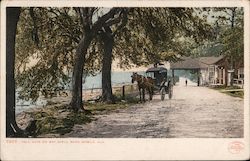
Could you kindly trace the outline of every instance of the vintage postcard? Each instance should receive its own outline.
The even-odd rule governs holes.
[[[248,0],[151,0],[78,0],[73,1],[63,0],[46,1],[38,0],[3,0],[1,4],[1,131],[1,160],[245,160],[249,159],[249,73],[250,45],[249,40],[250,28],[249,24],[250,4]]]

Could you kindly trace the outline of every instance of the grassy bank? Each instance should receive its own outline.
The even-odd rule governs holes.
[[[17,121],[22,124],[26,123],[28,127],[31,126],[27,124],[33,122],[30,120],[35,120],[33,127],[29,128],[28,134],[33,137],[59,137],[67,133],[69,133],[76,124],[85,124],[90,122],[94,120],[94,115],[101,112],[107,112],[119,109],[127,108],[131,105],[139,102],[139,99],[135,97],[129,97],[128,95],[124,101],[120,96],[116,96],[116,101],[114,104],[110,104],[99,102],[91,102],[93,103],[88,102],[84,103],[85,112],[81,112],[75,113],[70,109],[68,105],[66,105],[50,102],[50,104],[42,108],[25,112],[18,116]]]
[[[241,88],[237,86],[227,86],[229,87],[221,86],[217,86],[215,87],[211,87],[211,89],[214,89],[220,91],[222,93],[224,93],[231,96],[236,97],[244,98],[244,90]]]
[[[99,102],[92,103],[86,102],[84,108],[89,111],[93,114],[95,114],[95,112],[100,111],[109,111],[113,110],[126,108],[133,104],[139,103],[139,99],[135,97],[128,96],[127,95],[123,101],[122,96],[116,96],[115,103],[111,104],[110,104]]]

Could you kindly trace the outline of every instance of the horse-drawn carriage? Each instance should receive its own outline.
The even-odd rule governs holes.
[[[163,67],[153,67],[146,70],[146,77],[138,74],[137,73],[133,73],[132,78],[132,82],[133,84],[135,80],[136,82],[137,80],[140,97],[140,101],[142,95],[144,102],[145,100],[145,89],[147,89],[149,94],[149,99],[152,100],[153,94],[160,94],[161,96],[161,100],[164,100],[165,98],[165,94],[168,94],[169,99],[171,99],[173,95],[173,84],[170,77],[168,77],[167,69]]]
[[[153,67],[148,69],[147,69],[146,73],[147,77],[149,77],[153,79],[154,81],[154,88],[156,92],[158,91],[161,96],[161,100],[164,100],[165,96],[165,94],[168,94],[169,99],[171,99],[173,95],[173,84],[170,77],[168,77],[168,72],[166,68],[162,67]]]

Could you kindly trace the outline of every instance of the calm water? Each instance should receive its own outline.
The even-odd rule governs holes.
[[[20,100],[16,99],[16,113],[19,113],[28,109],[37,107],[41,107],[47,104],[47,100],[43,98],[39,98],[36,102],[33,103],[29,100]],[[112,80],[112,85],[115,86],[131,83],[131,78],[132,72],[113,72],[111,76]],[[86,90],[94,88],[101,88],[101,73],[98,74],[94,76],[88,76],[83,84],[83,90]],[[69,90],[70,90],[71,83],[69,83],[65,88]],[[140,74],[144,75],[144,72],[137,72]],[[18,93],[16,93],[16,97],[18,97]]]
[[[32,103],[29,99],[28,101],[22,100],[16,100],[16,113],[19,113],[28,109],[37,107],[41,107],[47,104],[47,100],[43,99],[44,98],[39,98],[36,102]],[[119,85],[131,83],[131,78],[132,72],[112,72],[111,79],[112,77],[112,86],[117,86]],[[90,76],[86,78],[84,83],[83,86],[83,90],[86,90],[94,88],[101,88],[101,73],[100,73],[95,76]],[[189,74],[185,71],[175,71],[175,75],[178,76],[189,76]],[[67,84],[69,85],[66,85],[66,89],[70,89],[71,84]],[[145,75],[145,72],[138,72],[139,74],[144,75]],[[15,95],[18,96],[18,93]]]
[[[112,72],[111,77],[112,85],[114,86],[124,84],[131,83],[131,78],[132,72]],[[95,76],[91,76],[87,77],[84,84],[83,85],[83,89],[102,88],[100,87],[102,87],[101,82],[102,80],[101,73],[100,73]],[[146,73],[144,72],[138,72],[139,74],[143,75]]]

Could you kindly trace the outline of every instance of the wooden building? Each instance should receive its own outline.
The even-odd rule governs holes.
[[[170,63],[170,69],[172,69],[172,75],[174,75],[174,71],[177,70],[192,70],[196,72],[198,76],[197,78],[197,82],[198,86],[201,85],[228,85],[230,81],[229,79],[230,77],[229,75],[230,73],[228,69],[228,63],[224,57],[222,56],[218,56],[220,57],[197,57],[199,58],[185,57],[180,60],[182,61],[180,61],[174,63]],[[238,72],[237,72],[241,80],[244,77],[243,68],[244,67],[240,68]]]

